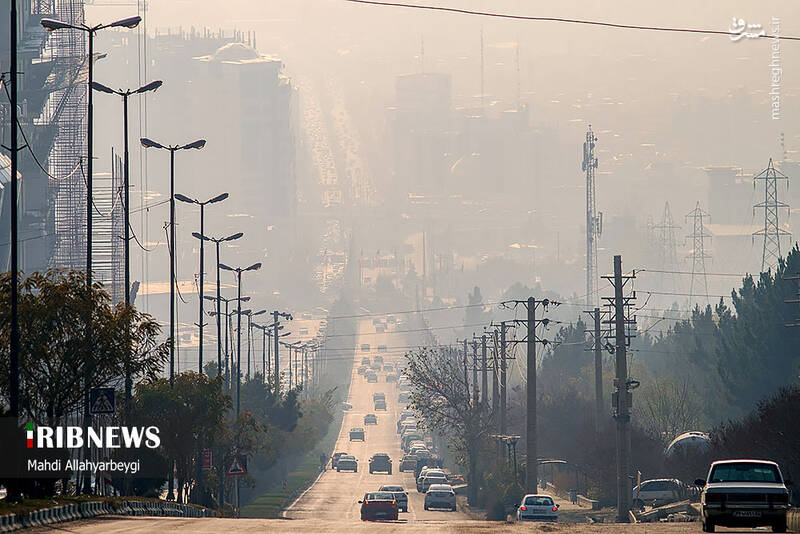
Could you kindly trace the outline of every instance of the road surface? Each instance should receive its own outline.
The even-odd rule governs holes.
[[[358,459],[359,467],[358,472],[339,472],[329,469],[296,501],[284,512],[284,516],[291,519],[326,519],[351,522],[360,522],[360,506],[357,501],[367,492],[376,491],[384,484],[398,484],[407,489],[409,496],[409,513],[400,513],[400,519],[407,522],[424,521],[448,521],[467,518],[462,512],[424,510],[424,494],[417,493],[413,472],[399,472],[397,468],[403,455],[395,425],[403,408],[398,405],[396,383],[386,383],[386,372],[378,372],[378,383],[369,383],[357,371],[363,357],[373,358],[378,353],[377,345],[396,346],[405,344],[405,336],[389,333],[397,327],[391,324],[386,325],[386,332],[379,334],[371,319],[364,319],[359,324],[353,373],[347,401],[354,407],[345,414],[335,450],[353,455]],[[378,452],[388,453],[393,461],[393,474],[369,473],[369,457]],[[375,411],[372,397],[375,392],[385,392],[387,403],[387,411]],[[361,427],[366,429],[366,441],[349,442],[349,431],[350,427]],[[375,413],[379,424],[366,426],[363,420],[367,413]],[[386,363],[394,363],[402,360],[400,353],[388,353],[384,355]],[[360,350],[363,344],[371,345],[368,351]]]

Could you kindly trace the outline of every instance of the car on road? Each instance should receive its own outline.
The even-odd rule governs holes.
[[[388,373],[386,376],[386,382],[396,382],[397,380],[397,375],[393,373]]]
[[[374,402],[374,407],[377,412],[377,410],[386,411],[387,409],[386,400],[379,399]]]
[[[370,367],[372,371],[376,372],[376,373],[381,371],[382,370],[382,366],[380,363],[373,361],[373,362]]]
[[[370,370],[367,370],[365,374],[366,379],[368,383],[377,383],[377,376],[375,372]]]
[[[678,479],[650,479],[642,482],[640,486],[634,486],[632,494],[634,506],[638,508],[642,508],[646,505],[659,506],[670,503],[677,502],[686,498],[686,488]]]
[[[359,366],[357,371],[359,375],[364,375],[366,372],[368,368],[368,367],[364,365],[360,365],[362,366]]]
[[[406,404],[410,401],[410,394],[407,392],[400,392],[398,395],[398,401],[401,405]]]
[[[415,431],[403,435],[401,439],[401,446],[405,452],[408,452],[410,443],[413,441],[421,440],[424,438],[420,434]]]
[[[375,414],[369,413],[371,414],[366,414],[364,417],[364,424],[367,425],[377,425],[377,417]]]
[[[424,504],[424,509],[428,510],[432,508],[441,508],[448,509],[452,511],[456,511],[456,496],[454,491],[450,485],[437,483],[438,484],[432,484],[425,493]]]
[[[412,455],[405,455],[401,460],[400,464],[398,468],[400,472],[409,471],[413,472],[416,468],[417,464],[417,457]]]
[[[362,352],[369,352],[370,350],[370,344],[362,344],[361,347],[360,346]]]
[[[376,392],[374,393],[373,394],[373,401],[377,401],[377,400],[381,399],[385,401],[385,393],[381,392]]]
[[[392,493],[397,503],[399,510],[403,512],[408,512],[408,494],[405,490],[403,486],[397,485],[383,485],[378,491],[384,491]]]
[[[331,466],[333,470],[337,467],[338,461],[340,457],[348,454],[345,452],[335,452],[331,457]]]
[[[375,355],[374,357],[373,355],[373,361],[374,363],[378,363],[382,366],[384,362],[383,356],[379,355]]]
[[[448,481],[446,475],[443,473],[433,473],[429,472],[423,477],[420,489],[422,493],[426,493],[432,485],[441,484],[447,484]]]
[[[390,476],[392,473],[392,461],[387,453],[376,453],[370,458],[369,463],[369,470],[370,474],[377,472],[387,472]]]
[[[378,352],[387,352],[387,346],[384,344],[379,344],[377,348]]]
[[[351,410],[353,408],[352,404],[351,404],[347,402],[342,402],[342,409],[346,411],[349,410]]]
[[[385,520],[398,520],[398,505],[392,492],[371,492],[365,494],[363,500],[358,501],[361,505],[361,521],[382,519]]]
[[[383,370],[389,372],[394,371],[394,366],[390,363],[385,363],[383,367]]]
[[[558,521],[558,511],[559,505],[555,504],[551,496],[543,494],[527,494],[522,499],[516,510],[517,521]]]
[[[363,357],[361,361],[361,365],[367,366],[371,365],[371,361],[369,357]]]
[[[343,455],[339,457],[336,468],[337,472],[340,472],[344,470],[351,470],[354,472],[358,472],[358,465],[357,460],[354,456],[350,455]]]
[[[358,427],[354,427],[349,430],[349,440],[352,441],[358,440],[365,441],[365,432],[364,428]]]
[[[714,532],[716,526],[735,527],[749,527],[770,526],[774,532],[787,532],[787,513],[789,506],[789,493],[787,487],[791,482],[785,481],[777,463],[771,461],[751,459],[732,459],[712,462],[706,480],[699,479],[694,482],[703,488],[700,499],[702,528],[703,532]]]

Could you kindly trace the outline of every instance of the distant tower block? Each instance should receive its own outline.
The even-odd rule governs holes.
[[[778,180],[786,180],[788,189],[788,177],[775,169],[773,165],[773,161],[770,157],[768,166],[764,171],[754,176],[754,183],[758,180],[763,180],[765,185],[765,192],[764,201],[753,206],[754,210],[759,209],[764,209],[764,225],[762,229],[753,233],[753,236],[763,236],[762,260],[761,271],[763,272],[776,267],[781,256],[781,238],[791,236],[790,232],[781,228],[779,222],[779,210],[784,207],[789,213],[789,205],[779,201],[777,187]]]
[[[595,171],[599,163],[595,155],[595,144],[597,140],[590,125],[586,133],[583,152],[582,170],[585,174],[586,184],[586,304],[590,306],[598,304],[597,286],[597,243],[602,231],[602,213],[597,214],[596,203]]]
[[[707,303],[709,303],[705,260],[711,257],[705,253],[705,239],[712,237],[705,229],[704,222],[704,218],[710,215],[702,210],[698,201],[695,209],[686,215],[687,222],[691,218],[693,225],[693,230],[692,235],[686,236],[692,240],[692,249],[688,257],[692,262],[690,290],[689,291],[689,305],[692,306],[694,295],[697,293],[705,295]],[[702,291],[698,292],[699,287],[702,287]]]

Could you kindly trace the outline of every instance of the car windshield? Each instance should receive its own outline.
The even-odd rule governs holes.
[[[743,462],[739,463],[734,463],[720,464],[713,467],[709,480],[710,483],[734,482],[754,482],[777,483],[781,482],[780,474],[776,466],[768,464],[749,462]]]
[[[403,492],[404,488],[401,486],[384,486],[380,488],[381,491],[394,492]]]
[[[433,491],[435,492],[430,492],[431,496],[436,497],[447,497],[453,494],[449,493],[451,492],[441,491]]]
[[[365,500],[394,500],[393,494],[388,492],[372,492],[374,493],[369,493],[365,495]]]
[[[527,496],[525,500],[524,504],[532,506],[553,506],[553,501],[550,497],[544,496]]]

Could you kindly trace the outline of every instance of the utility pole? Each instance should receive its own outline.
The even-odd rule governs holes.
[[[507,430],[506,427],[506,358],[506,321],[501,321],[501,356],[500,379],[500,433],[505,435]]]
[[[603,337],[601,333],[601,327],[602,317],[600,308],[596,307],[592,310],[584,312],[591,316],[594,322],[593,329],[590,331],[592,340],[591,347],[586,350],[594,351],[595,405],[595,430],[597,435],[600,435],[601,422],[603,418],[603,370],[602,347]]]
[[[492,334],[493,340],[493,351],[492,374],[492,412],[496,418],[497,417],[499,406],[499,351],[498,332],[496,328],[495,328]],[[499,426],[495,418],[494,429],[499,432]]]
[[[597,304],[597,243],[602,231],[602,214],[597,214],[596,201],[595,169],[598,165],[598,161],[594,154],[595,144],[597,140],[590,125],[586,133],[583,148],[582,170],[585,174],[586,186],[586,301],[587,305]]]
[[[467,392],[467,401],[469,404],[469,383],[467,369],[468,371],[467,360],[468,356],[467,347],[467,341],[465,338],[463,341],[463,357],[464,377],[465,385]]]
[[[477,341],[473,339],[472,345],[473,351],[473,371],[472,375],[473,395],[473,403],[474,407],[477,407],[479,402],[478,374],[478,360],[477,345]]]
[[[275,391],[276,395],[280,393],[280,380],[279,357],[279,347],[280,339],[279,330],[280,328],[279,321],[281,317],[291,321],[293,318],[291,314],[286,312],[282,312],[275,310],[273,313],[273,328],[274,370],[273,368],[274,376]],[[291,360],[289,360],[289,369],[291,374]],[[291,389],[291,380],[288,387]]]
[[[10,415],[15,418],[16,425],[20,414],[19,360],[20,342],[18,307],[19,270],[18,247],[18,102],[18,95],[17,48],[18,44],[17,27],[18,22],[17,5],[17,0],[11,0],[10,13],[10,112],[11,128],[9,149],[11,162],[10,167],[11,194],[10,203],[10,231],[11,302],[10,363],[9,386]],[[12,501],[19,497],[19,485],[15,483],[9,488]]]
[[[482,351],[481,355],[482,367],[482,395],[481,399],[483,404],[484,404],[484,408],[488,407],[488,378],[487,371],[487,339],[485,333],[481,337],[481,341]]]
[[[767,168],[753,177],[754,183],[758,180],[763,180],[765,184],[765,192],[764,201],[753,206],[754,209],[764,209],[764,227],[751,235],[755,236],[763,236],[762,260],[761,271],[764,272],[777,266],[781,255],[781,238],[785,236],[791,236],[791,234],[780,227],[779,220],[779,209],[786,208],[788,217],[790,209],[789,205],[778,200],[777,180],[786,180],[788,187],[788,177],[774,168],[771,157]]]
[[[537,494],[538,482],[537,424],[536,353],[536,319],[535,315],[536,303],[534,297],[529,297],[527,303],[527,379],[526,383],[527,397],[526,436],[527,453],[526,470],[526,491]]]
[[[614,351],[615,355],[615,378],[614,383],[615,391],[612,398],[616,423],[617,473],[617,494],[618,522],[628,522],[631,503],[630,455],[631,447],[630,419],[632,399],[631,390],[639,386],[639,382],[629,379],[627,372],[627,347],[630,337],[627,329],[636,322],[627,318],[626,311],[635,297],[635,293],[628,297],[624,296],[624,285],[635,276],[622,274],[621,256],[614,255],[614,276],[603,277],[610,280],[614,288],[614,297],[605,299],[613,304],[614,313],[612,319],[607,322],[614,327],[616,343]]]

